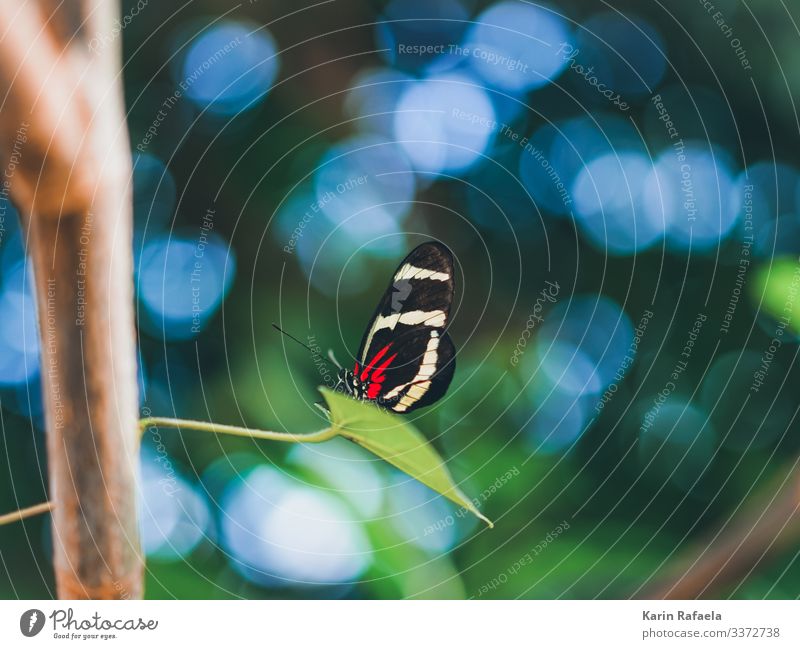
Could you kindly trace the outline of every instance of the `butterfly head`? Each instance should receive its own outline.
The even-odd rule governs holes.
[[[363,399],[365,387],[363,382],[359,380],[355,373],[351,370],[344,368],[340,370],[338,377],[339,386],[344,392],[358,399]]]

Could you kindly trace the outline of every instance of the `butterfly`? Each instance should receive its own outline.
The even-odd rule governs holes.
[[[338,387],[355,398],[370,401],[398,413],[407,413],[435,402],[447,392],[455,370],[455,347],[446,330],[454,293],[454,268],[452,252],[439,242],[426,242],[413,249],[400,264],[376,308],[363,336],[353,370],[345,369],[340,370]]]

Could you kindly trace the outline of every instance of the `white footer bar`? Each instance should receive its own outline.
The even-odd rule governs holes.
[[[0,601],[0,647],[86,646],[95,645],[152,649],[158,647],[242,649],[249,647],[338,647],[379,649],[445,647],[541,647],[545,646],[628,647],[800,647],[800,602],[794,601],[461,601],[152,601],[96,602]]]

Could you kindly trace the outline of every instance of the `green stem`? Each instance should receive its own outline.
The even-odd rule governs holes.
[[[338,434],[338,429],[334,426],[312,433],[301,434],[283,433],[201,421],[169,418],[163,417],[150,417],[141,419],[139,423],[142,434],[148,429],[154,427],[179,429],[184,428],[219,434],[224,434],[236,436],[294,443],[317,443],[329,440]]]
[[[140,433],[143,435],[146,431],[155,427],[161,428],[190,429],[213,433],[260,439],[293,443],[319,443],[332,439],[339,433],[339,429],[334,425],[330,427],[313,433],[299,434],[285,433],[193,420],[159,417],[148,417],[139,420]],[[55,504],[49,501],[0,516],[0,526],[51,511]]]

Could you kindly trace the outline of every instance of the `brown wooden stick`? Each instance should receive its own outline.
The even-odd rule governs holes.
[[[29,251],[34,267],[39,315],[50,490],[53,512],[54,566],[59,598],[129,598],[141,596],[143,564],[139,548],[135,500],[135,469],[138,457],[137,402],[132,277],[132,212],[130,188],[130,157],[119,76],[118,53],[112,46],[97,54],[90,52],[80,27],[88,18],[95,27],[110,30],[114,3],[97,1],[59,3],[0,1],[0,85],[7,91],[0,114],[0,132],[7,147],[18,144],[19,154],[10,189],[29,230]],[[49,23],[43,5],[53,9],[55,19]],[[19,135],[20,124],[26,124],[23,142]]]
[[[655,581],[652,586],[646,587],[638,596],[648,599],[689,599],[719,597],[745,579],[755,567],[775,554],[788,549],[797,547],[800,540],[800,471],[793,465],[782,471],[751,497],[741,512],[733,517],[710,538],[695,544],[683,555],[673,562]]]
[[[0,516],[0,526],[11,523],[23,520],[27,518],[46,513],[52,510],[53,506],[52,502],[45,502],[33,506],[22,509]]]

